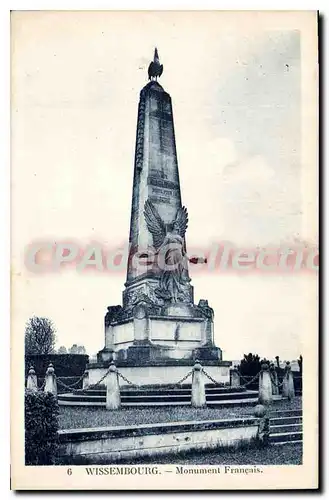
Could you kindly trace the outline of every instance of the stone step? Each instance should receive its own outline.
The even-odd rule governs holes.
[[[275,418],[270,418],[270,425],[272,426],[276,426],[294,424],[301,424],[302,422],[302,416],[289,416],[285,417]]]
[[[121,400],[122,404],[127,403],[142,403],[146,404],[159,402],[160,403],[171,403],[179,405],[184,402],[190,403],[191,395],[189,394],[183,396],[174,394],[164,395],[159,394],[155,395],[149,395],[147,392],[142,395],[129,394],[125,396],[121,395]],[[254,400],[257,395],[256,391],[246,391],[242,393],[210,394],[206,396],[207,402],[211,403],[215,403],[230,400],[235,400],[233,401],[252,399]],[[105,402],[106,398],[105,394],[101,396],[87,393],[65,393],[58,396],[59,400],[64,401],[78,401]]]
[[[191,386],[187,386],[182,388],[169,388],[147,389],[149,388],[138,389],[134,388],[126,389],[121,388],[120,390],[121,396],[128,396],[132,395],[136,396],[143,395],[156,395],[160,394],[161,396],[170,395],[191,395]],[[221,387],[216,386],[212,387],[206,387],[206,394],[225,394],[232,393],[236,394],[245,393],[246,389],[241,388]],[[106,392],[105,386],[99,389],[82,390],[74,391],[78,394],[91,394],[97,396],[105,396]]]
[[[287,444],[302,444],[304,440],[300,439],[293,440],[283,441],[274,442],[270,444],[273,446],[279,446]]]
[[[223,393],[225,394],[212,393],[210,394],[206,392],[206,397],[207,401],[214,401],[224,399],[242,399],[253,398],[258,397],[258,392],[256,391],[244,391],[246,392],[238,393]]]
[[[296,416],[302,416],[302,409],[293,409],[289,410],[274,410],[270,412],[270,417],[271,419],[276,418],[284,418]]]
[[[188,401],[180,401],[179,403],[175,401],[150,402],[146,404],[143,402],[122,402],[122,407],[161,407],[168,406],[166,407],[175,406],[191,406],[190,400]],[[248,398],[250,399],[228,400],[224,400],[215,402],[207,403],[207,407],[223,407],[240,406],[244,406],[255,405],[259,399],[256,398]],[[106,405],[105,401],[92,401],[87,399],[81,400],[71,400],[59,398],[58,402],[60,406],[72,406],[105,407]]]
[[[258,402],[258,398],[250,397],[251,398],[243,399],[226,400],[216,401],[207,401],[207,407],[212,408],[219,407],[242,406],[249,406],[256,405]]]
[[[282,443],[291,442],[302,441],[303,434],[302,431],[296,431],[294,432],[286,432],[270,433],[270,438],[269,436],[270,443]]]
[[[292,424],[274,425],[270,425],[270,434],[288,433],[301,432],[303,431],[302,423],[298,424]]]
[[[270,414],[270,435],[269,439],[271,444],[276,445],[281,445],[295,443],[302,443],[303,432],[302,419],[302,409],[293,409],[291,410],[272,411]]]

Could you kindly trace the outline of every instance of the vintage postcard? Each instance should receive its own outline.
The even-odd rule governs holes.
[[[318,20],[316,12],[180,11],[13,11],[11,18],[12,277],[11,404],[12,488],[16,490],[75,489],[129,490],[229,490],[318,489],[318,75]]]

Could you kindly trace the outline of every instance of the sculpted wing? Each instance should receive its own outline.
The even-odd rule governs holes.
[[[148,230],[152,234],[154,246],[157,250],[160,247],[164,240],[166,233],[165,226],[156,208],[150,200],[146,200],[144,207],[144,215]]]
[[[175,221],[174,221],[178,228],[179,235],[184,238],[188,223],[188,215],[186,207],[180,207],[177,212]]]

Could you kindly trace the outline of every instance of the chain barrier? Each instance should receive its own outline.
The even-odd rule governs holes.
[[[79,379],[73,384],[69,385],[65,384],[60,378],[55,377],[57,383],[65,389],[72,390],[82,381],[86,373],[83,373]],[[259,376],[264,370],[262,370],[258,373],[250,380],[241,375],[241,373],[237,370],[240,380],[245,383],[239,386],[245,388],[253,383]],[[174,388],[182,385],[193,373],[193,368],[183,377],[177,382],[173,384],[168,385],[167,388]],[[96,387],[106,378],[110,371],[110,367],[106,372],[96,383],[92,384],[85,388],[86,391],[90,390]],[[120,378],[130,386],[136,388],[141,388],[141,385],[136,384],[132,382],[124,376],[121,372],[117,370],[117,373]],[[218,386],[223,386],[223,383],[216,381],[203,367],[202,371],[207,378],[213,383]],[[283,385],[283,381],[277,383],[274,379],[271,373],[270,374],[271,381],[275,387],[281,388]],[[46,378],[45,378],[41,387],[38,388],[39,391],[43,391],[46,383]],[[298,378],[303,378],[301,377],[295,377]]]
[[[283,385],[283,380],[280,384],[279,381],[277,384],[275,381],[272,376],[271,374],[271,381],[275,387],[276,386],[277,388],[281,388]]]
[[[46,383],[46,382],[45,378],[42,385],[39,389],[38,387],[38,390],[43,391],[44,388]]]
[[[85,388],[85,390],[89,390],[95,388],[97,386],[106,378],[110,371],[111,367],[106,371],[106,372],[96,383],[92,384]]]
[[[60,386],[61,386],[66,389],[70,390],[72,389],[71,387],[67,385],[58,378],[55,377],[56,383]]]
[[[239,386],[245,388],[254,382],[259,376],[262,371],[262,370],[250,380],[249,381],[246,379],[238,372],[239,375],[243,382],[244,381],[246,382],[242,385]],[[223,386],[223,384],[215,380],[212,376],[207,373],[205,369],[202,370],[202,371],[210,381],[212,381],[215,385],[219,386]]]
[[[83,378],[83,376],[79,378],[79,380],[70,386],[66,384],[59,378],[55,375],[55,379],[57,383],[66,389],[70,389],[68,390],[74,389],[74,388]],[[45,378],[41,386],[39,387],[38,388],[39,391],[43,391],[46,384],[46,380]]]
[[[192,375],[193,371],[194,370],[189,370],[191,371],[187,373],[184,377],[174,384],[172,384],[174,388],[175,387],[181,385],[182,385],[183,382]]]
[[[249,381],[246,382],[241,386],[245,388],[250,385],[256,380],[259,379],[260,374],[264,371],[262,370],[257,374]]]
[[[244,384],[239,386],[245,388],[254,382],[264,370],[260,370],[260,372],[255,375],[252,379],[248,381],[245,377],[244,378],[238,370],[237,370],[240,378]]]
[[[83,380],[85,373],[82,374],[82,375],[74,384],[68,385],[63,382],[62,382],[61,378],[65,378],[63,377],[56,377],[57,382],[65,388],[69,389],[73,389]]]
[[[208,379],[212,381],[215,385],[222,386],[223,384],[219,382],[214,379],[208,374],[204,368],[203,367],[202,371]]]
[[[258,374],[254,376],[251,380],[244,383],[241,387],[246,387],[254,382],[256,379],[264,370],[261,370]],[[280,383],[279,381],[277,384],[273,378],[272,374],[270,374],[271,381],[276,387],[281,388],[283,385],[283,381]],[[239,376],[242,381],[246,381],[247,379],[241,375],[242,374],[238,371]]]
[[[74,389],[83,378],[84,374],[74,384],[70,385],[65,384],[61,379],[56,377],[57,383],[64,388],[70,390]],[[110,371],[110,367],[107,371],[96,383],[92,384],[85,388],[86,391],[90,390],[98,386],[107,376]],[[140,388],[141,386],[132,382],[124,376],[121,372],[117,370],[117,375],[129,385],[136,388]],[[169,388],[173,388],[179,386],[192,374],[193,370],[189,371],[184,377],[174,384],[170,384]],[[43,390],[45,383],[45,379],[43,385],[38,390]]]
[[[128,383],[128,385],[132,386],[136,388],[140,388],[140,385],[136,384],[135,384],[126,378],[121,372],[117,371],[118,376],[123,380]]]

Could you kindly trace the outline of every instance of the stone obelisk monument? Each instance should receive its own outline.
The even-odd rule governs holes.
[[[189,262],[185,239],[188,222],[188,211],[182,204],[175,138],[172,101],[170,96],[157,81],[163,71],[156,49],[148,70],[149,81],[141,91],[138,112],[130,229],[130,254],[127,265],[127,276],[121,305],[110,306],[105,317],[105,348],[98,353],[97,373],[113,359],[117,365],[128,370],[129,375],[142,376],[146,368],[151,379],[169,382],[174,379],[198,358],[218,379],[227,380],[229,362],[223,362],[220,349],[214,345],[213,310],[204,299],[195,304],[189,273]],[[190,217],[195,209],[191,207]]]

